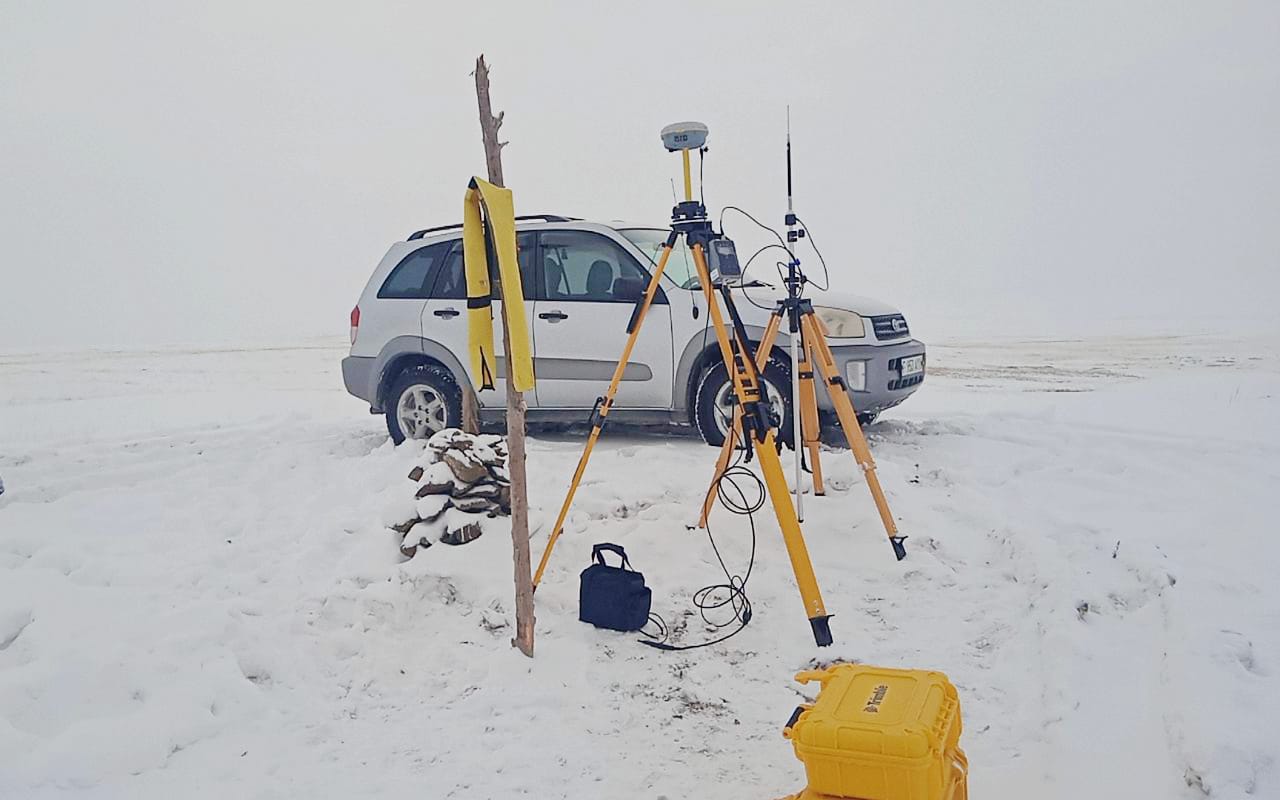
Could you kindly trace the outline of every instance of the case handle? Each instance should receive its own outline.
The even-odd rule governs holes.
[[[791,739],[793,735],[793,729],[798,720],[804,713],[812,708],[812,705],[798,705],[794,710],[788,720],[785,724],[782,731],[783,737],[787,739]]]
[[[603,553],[607,551],[618,555],[621,559],[623,569],[634,571],[630,564],[624,549],[619,545],[611,543],[598,543],[593,546],[592,552],[592,556],[595,562],[601,565],[606,565]]]
[[[796,674],[795,680],[802,684],[806,684],[812,681],[817,681],[824,685],[833,677],[833,668],[818,670],[807,670]]]

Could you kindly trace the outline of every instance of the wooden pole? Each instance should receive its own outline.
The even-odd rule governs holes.
[[[462,429],[469,434],[479,434],[480,430],[479,423],[479,411],[478,400],[472,387],[468,384],[463,386],[462,407]]]
[[[507,400],[506,414],[511,497],[511,513],[514,560],[516,619],[516,635],[511,643],[532,658],[534,645],[534,609],[529,538],[526,462],[526,406],[523,394],[515,389],[506,307],[508,302],[523,302],[522,296],[510,297],[504,287],[502,303],[502,320]],[[487,65],[482,54],[476,61],[474,73],[480,121],[489,182],[504,187],[501,159],[501,150],[507,143],[498,141],[498,132],[503,120],[503,112],[494,117],[491,106]]]

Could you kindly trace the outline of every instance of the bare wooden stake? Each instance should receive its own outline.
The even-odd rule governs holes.
[[[506,312],[507,292],[503,291],[502,320],[507,401],[506,415],[511,499],[511,512],[515,583],[516,635],[511,643],[532,658],[534,646],[534,606],[529,538],[526,466],[526,404],[522,393],[515,390],[510,341]],[[474,73],[480,121],[489,182],[504,187],[500,150],[507,143],[498,141],[498,132],[503,120],[503,112],[494,117],[491,106],[487,65],[482,54],[476,61]],[[518,296],[514,302],[522,302]]]
[[[469,434],[479,434],[480,430],[479,410],[478,401],[473,388],[469,385],[463,387],[462,406],[462,429]]]

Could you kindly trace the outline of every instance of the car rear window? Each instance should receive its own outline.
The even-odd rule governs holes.
[[[441,266],[446,259],[454,242],[442,242],[417,249],[409,254],[393,269],[384,282],[378,293],[378,298],[401,299],[425,299],[429,297]]]

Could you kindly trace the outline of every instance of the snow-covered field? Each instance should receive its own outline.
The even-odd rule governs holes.
[[[621,542],[655,591],[654,609],[670,622],[685,619],[692,591],[721,577],[704,533],[689,531],[716,452],[688,438],[610,430],[598,449],[538,600],[537,657],[528,661],[512,648],[510,539],[493,532],[464,547],[435,546],[404,564],[383,517],[407,484],[411,452],[390,447],[381,423],[340,388],[341,342],[243,350],[0,354],[0,689],[0,797],[189,798],[772,798],[801,786],[804,774],[779,730],[804,692],[790,680],[796,671],[833,658],[942,669],[960,686],[973,798],[1280,798],[1280,528],[1280,337],[1103,337],[1076,341],[979,340],[933,344],[930,377],[917,397],[870,428],[882,479],[908,539],[909,559],[895,563],[849,454],[833,450],[823,459],[833,491],[807,502],[806,532],[838,643],[815,649],[773,520],[761,514],[751,626],[724,645],[683,653],[662,653],[576,622],[577,578],[595,541]],[[581,447],[580,434],[539,434],[529,446],[536,558]],[[730,565],[744,566],[749,544],[744,519],[717,513],[712,522]],[[689,617],[686,641],[708,635]]]

